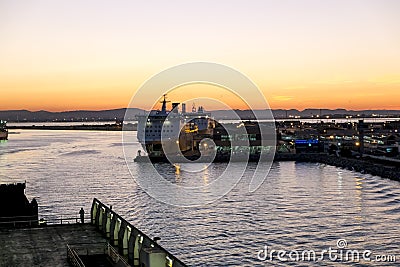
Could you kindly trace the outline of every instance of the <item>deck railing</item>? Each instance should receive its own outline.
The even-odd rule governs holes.
[[[122,266],[128,267],[130,266],[124,258],[108,243],[107,243],[106,247],[107,255],[110,257],[114,264],[115,264],[119,263],[121,267]]]
[[[85,265],[80,256],[101,255],[99,254],[107,255],[113,264],[117,264],[122,267],[130,267],[126,260],[120,255],[118,253],[108,242],[103,242],[99,243],[79,243],[67,244],[67,257],[70,264],[76,267],[84,267]]]
[[[40,219],[39,220],[37,216],[20,216],[4,217],[0,217],[0,227],[9,226],[7,227],[14,226],[12,227],[25,226],[30,226],[28,227],[37,226],[67,224],[74,224],[81,223],[81,219],[79,216],[69,215],[60,215],[57,217],[50,217],[46,219],[42,218]]]
[[[83,262],[78,255],[74,249],[72,249],[67,243],[67,257],[68,261],[72,266],[77,267],[85,267],[84,263]]]
[[[13,227],[22,226],[37,226],[38,224],[38,220],[37,216],[33,215],[31,216],[20,216],[4,217],[0,217],[0,227],[4,227],[4,226],[8,227],[13,226]]]

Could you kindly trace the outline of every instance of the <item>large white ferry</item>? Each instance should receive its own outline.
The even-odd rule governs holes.
[[[147,114],[138,116],[137,137],[143,148],[151,160],[163,160],[169,154],[176,156],[178,150],[186,157],[196,157],[200,155],[200,149],[199,144],[205,138],[212,138],[215,122],[211,117],[211,113],[206,113],[201,105],[197,108],[193,106],[191,112],[187,112],[185,103],[181,103],[181,110],[179,110],[180,103],[172,103],[172,109],[168,112],[167,105],[166,94],[163,97],[161,110],[152,110]]]

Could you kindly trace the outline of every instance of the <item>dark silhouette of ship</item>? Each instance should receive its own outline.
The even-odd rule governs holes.
[[[36,226],[38,223],[38,205],[36,199],[32,199],[30,203],[25,195],[26,183],[14,183],[12,184],[0,184],[0,228],[9,227],[17,227]]]

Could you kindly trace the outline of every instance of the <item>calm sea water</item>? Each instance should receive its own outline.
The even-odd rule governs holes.
[[[271,172],[261,187],[254,193],[248,193],[248,185],[256,164],[250,164],[238,185],[227,195],[214,203],[193,208],[180,208],[161,203],[148,196],[135,182],[128,170],[122,150],[121,132],[52,131],[22,131],[10,134],[9,141],[0,143],[0,182],[17,182],[27,180],[26,193],[29,199],[34,197],[38,200],[40,216],[49,220],[61,217],[76,216],[81,207],[89,211],[93,197],[113,206],[114,210],[150,236],[160,236],[162,245],[190,266],[349,266],[349,263],[333,262],[327,259],[321,262],[281,262],[276,259],[263,261],[257,260],[257,252],[267,246],[269,250],[314,250],[318,252],[331,247],[335,250],[337,239],[345,239],[348,245],[346,249],[371,250],[374,254],[395,254],[400,262],[400,183],[378,177],[345,170],[330,166],[318,164],[287,162],[274,163]],[[160,164],[156,166],[170,181],[185,185],[208,183],[225,170],[226,164],[214,164],[199,174],[181,172],[177,175],[174,168],[167,164]],[[129,159],[133,176],[147,176],[148,164],[134,163]],[[358,266],[394,266],[396,263],[383,263],[363,261]],[[132,144],[140,150],[140,144]]]

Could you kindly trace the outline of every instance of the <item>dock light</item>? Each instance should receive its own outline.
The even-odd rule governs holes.
[[[356,142],[355,145],[358,146],[360,145],[360,142]]]

